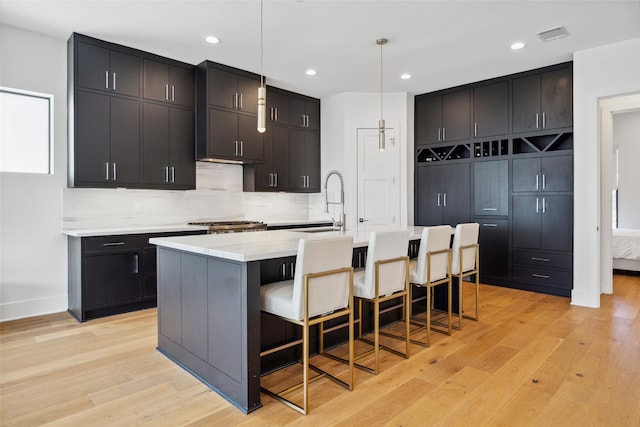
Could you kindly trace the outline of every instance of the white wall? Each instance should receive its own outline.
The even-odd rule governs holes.
[[[572,304],[591,307],[600,307],[601,242],[600,227],[607,224],[601,224],[600,209],[601,203],[600,184],[601,156],[599,102],[602,99],[630,93],[640,92],[640,38],[578,52],[574,53],[574,267],[574,288],[572,292]]]
[[[613,115],[613,133],[614,143],[618,148],[619,152],[618,169],[618,227],[626,229],[640,229],[640,184],[640,169],[637,164],[640,157],[640,111],[632,111]]]

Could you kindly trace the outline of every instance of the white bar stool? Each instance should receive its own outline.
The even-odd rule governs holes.
[[[452,276],[458,277],[459,293],[459,300],[458,327],[455,329],[461,329],[463,317],[468,319],[477,321],[479,318],[479,246],[478,242],[479,230],[479,223],[463,223],[456,226],[452,245]],[[475,316],[463,315],[463,278],[471,275],[475,275]]]

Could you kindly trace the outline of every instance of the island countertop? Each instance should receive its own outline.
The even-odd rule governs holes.
[[[300,238],[318,239],[343,235],[340,231],[314,231],[310,232],[283,230],[267,231],[170,237],[162,237],[149,239],[150,243],[163,247],[234,261],[247,262],[291,256],[297,255],[298,242]],[[345,234],[353,237],[354,247],[363,247],[368,245],[370,231],[346,230]],[[409,240],[416,240],[420,238],[424,227],[416,226],[410,226],[402,229],[409,231]]]

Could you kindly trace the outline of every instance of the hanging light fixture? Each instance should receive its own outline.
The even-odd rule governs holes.
[[[266,89],[264,84],[263,61],[263,0],[260,0],[260,86],[258,89],[258,101],[257,124],[257,131],[263,134],[266,130]]]
[[[376,43],[380,46],[380,97],[381,111],[379,123],[379,150],[384,152],[385,148],[385,122],[383,116],[383,64],[382,47],[389,41],[385,38],[376,39]]]

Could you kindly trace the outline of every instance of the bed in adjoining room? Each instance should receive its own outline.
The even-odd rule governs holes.
[[[626,229],[613,229],[612,249],[613,263],[613,270],[633,271],[640,275],[640,230]]]

